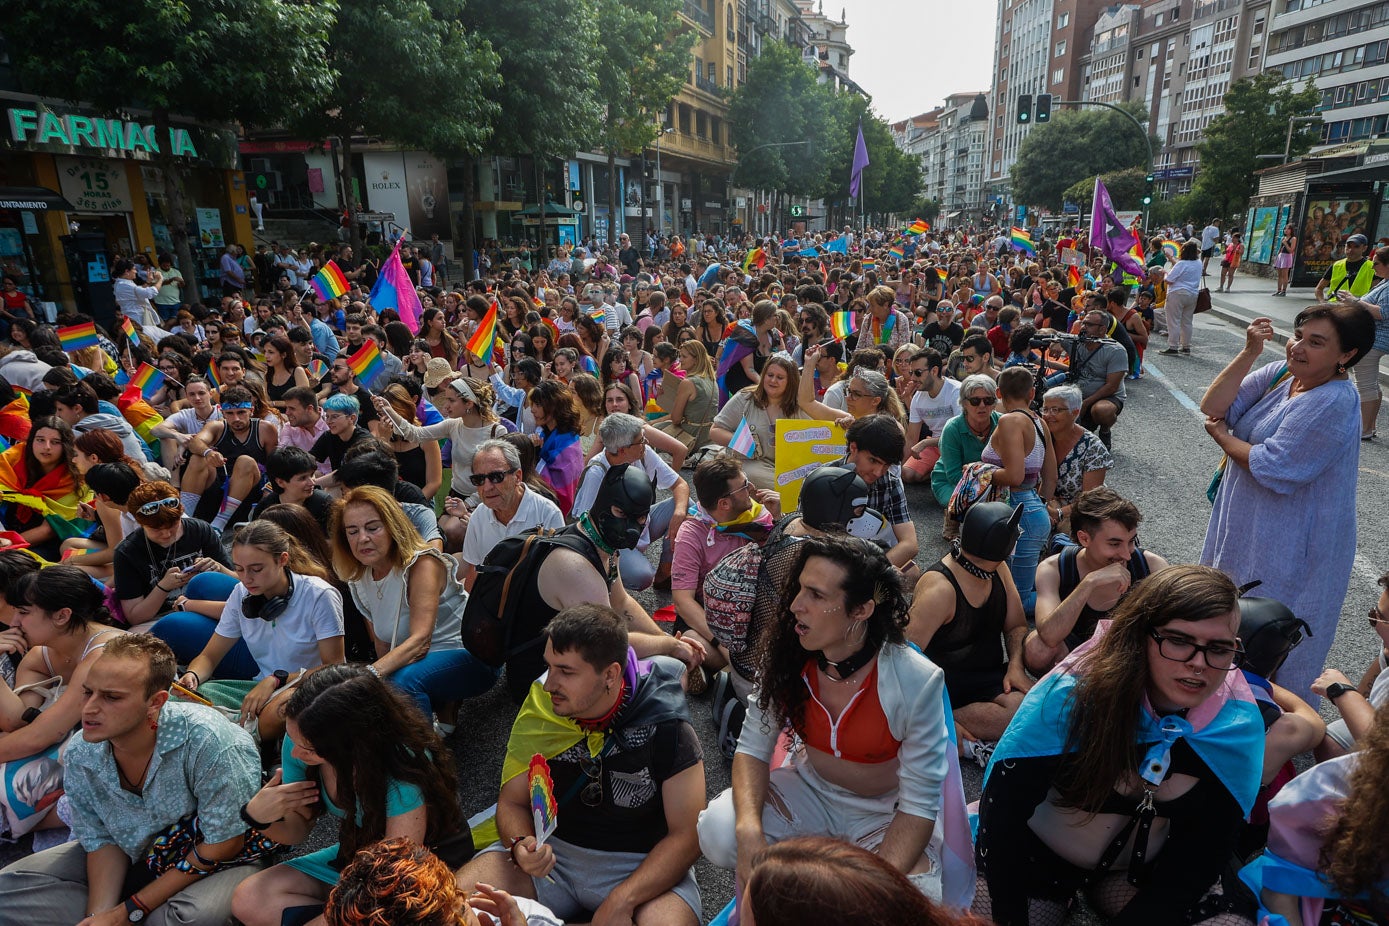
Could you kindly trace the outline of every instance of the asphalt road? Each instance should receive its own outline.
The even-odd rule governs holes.
[[[1145,518],[1140,531],[1140,543],[1175,562],[1194,562],[1199,557],[1210,509],[1204,493],[1219,452],[1205,433],[1195,407],[1206,386],[1243,344],[1243,330],[1233,315],[1227,320],[1208,315],[1198,317],[1193,355],[1180,357],[1152,356],[1143,380],[1127,383],[1128,402],[1114,433],[1115,468],[1107,480],[1116,490],[1136,501]],[[1381,443],[1363,444],[1357,499],[1360,553],[1329,663],[1356,680],[1375,651],[1376,640],[1364,616],[1379,594],[1374,580],[1389,564],[1382,552],[1388,542],[1389,450]],[[466,815],[482,811],[495,801],[505,740],[516,710],[500,687],[465,706],[466,724],[450,739],[460,778],[460,799]],[[917,527],[923,565],[932,562],[947,550],[939,535],[940,510],[926,489],[908,486],[908,499]],[[693,720],[706,750],[706,768],[710,798],[729,786],[728,765],[717,752],[708,696],[691,700]],[[719,911],[732,895],[732,876],[701,861],[697,870],[703,892],[706,921]],[[983,775],[971,764],[964,771],[968,799],[977,798]],[[29,850],[27,838],[14,846],[0,847],[0,865]],[[644,593],[637,598],[651,611],[670,602],[667,594]],[[320,824],[308,849],[324,845],[334,837],[329,826]],[[1074,925],[1098,922],[1084,911],[1071,919]],[[1329,706],[1322,709],[1329,719],[1337,716]],[[1269,361],[1282,352],[1266,349]]]

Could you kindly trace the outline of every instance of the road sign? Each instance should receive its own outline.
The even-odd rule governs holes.
[[[805,215],[805,207],[798,205],[791,205],[789,210],[791,215],[794,217],[799,217]]]

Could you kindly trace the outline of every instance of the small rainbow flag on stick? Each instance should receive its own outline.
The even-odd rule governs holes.
[[[754,265],[760,269],[767,263],[767,256],[765,251],[759,247],[755,247],[747,252],[742,267],[743,272],[747,273]]]
[[[732,450],[737,452],[750,459],[754,457],[756,450],[756,443],[747,419],[743,417],[733,435],[728,446]]]
[[[1035,248],[1032,239],[1026,229],[1016,226],[1012,226],[1010,232],[1011,242],[1014,249],[1025,253],[1029,255],[1035,256]]]
[[[467,350],[479,358],[484,365],[491,365],[493,358],[494,350],[497,339],[498,315],[498,304],[494,298],[491,305],[466,345]],[[600,317],[603,310],[599,309]]]
[[[899,261],[903,260],[905,257],[905,249],[899,245],[893,245],[888,252],[889,256]]]
[[[876,260],[872,259],[863,259],[861,262],[861,269],[866,272],[876,269]]]
[[[1078,267],[1071,265],[1068,269],[1068,281],[1070,285],[1078,290],[1082,288],[1083,280],[1081,273]]]
[[[138,340],[137,330],[129,317],[122,315],[120,323],[121,330],[130,340]]]
[[[138,387],[143,396],[150,397],[162,387],[166,378],[164,373],[147,363],[142,362],[130,379],[130,384]]]
[[[58,328],[57,333],[63,350],[69,352],[100,346],[94,322]]]
[[[857,320],[854,313],[847,312],[838,312],[831,316],[831,332],[835,339],[842,340],[857,332]]]
[[[384,362],[381,357],[380,351],[374,340],[368,338],[360,349],[348,358],[349,368],[358,379],[364,382],[369,382],[375,379],[384,369]]]
[[[223,384],[218,375],[217,366],[215,361],[209,364],[207,372],[207,379],[210,385],[214,389],[220,389]]]
[[[922,234],[930,230],[930,224],[921,219],[917,219],[906,229],[906,233],[910,235],[917,235]]]
[[[532,815],[537,848],[545,843],[546,839],[554,832],[557,826],[557,802],[554,794],[552,777],[548,763],[543,755],[535,754],[530,761],[529,770],[529,779]]]
[[[349,288],[347,280],[335,262],[330,260],[311,280],[311,284],[317,292],[321,300],[326,301],[343,296],[347,293]]]
[[[948,282],[948,270],[938,267],[934,271],[942,283]]]

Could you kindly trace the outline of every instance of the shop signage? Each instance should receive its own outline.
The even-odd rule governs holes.
[[[12,140],[19,144],[33,143],[37,145],[54,144],[97,150],[143,151],[156,154],[161,152],[160,139],[154,125],[111,119],[94,118],[75,114],[65,115],[31,109],[9,108],[8,119]],[[172,156],[199,157],[189,131],[183,128],[171,127],[168,134],[169,152]]]
[[[112,213],[131,212],[134,208],[124,162],[108,159],[56,157],[54,161],[58,171],[61,191],[77,212],[90,213]]]

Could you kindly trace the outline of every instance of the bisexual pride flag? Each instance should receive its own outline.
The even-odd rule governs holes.
[[[422,306],[413,284],[405,270],[399,256],[401,242],[405,239],[403,234],[396,244],[389,258],[384,262],[368,297],[369,304],[378,311],[389,308],[397,311],[401,320],[416,335],[420,328],[419,318],[422,313]]]

